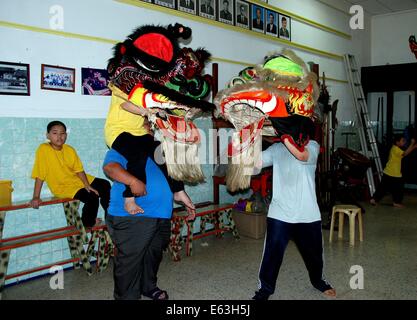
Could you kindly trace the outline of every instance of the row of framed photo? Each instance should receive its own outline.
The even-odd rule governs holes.
[[[30,68],[29,64],[0,61],[0,95],[30,95]],[[53,90],[67,92],[75,92],[75,68],[72,68],[42,64],[41,67],[41,89],[48,90]],[[103,69],[81,68],[81,90],[83,95],[93,95],[110,96],[111,92],[108,87],[109,79],[107,70]]]
[[[281,38],[291,41],[291,18],[276,11],[265,8],[260,5],[250,3],[243,0],[138,0],[145,2],[200,16],[212,20],[254,31]]]

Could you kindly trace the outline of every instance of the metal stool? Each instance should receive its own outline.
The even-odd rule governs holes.
[[[333,238],[333,233],[336,214],[339,213],[338,239],[343,239],[343,230],[344,214],[348,215],[349,219],[349,223],[350,235],[349,242],[351,246],[354,246],[355,238],[355,218],[358,217],[359,233],[359,239],[362,243],[363,239],[363,232],[362,217],[361,208],[353,205],[334,205],[332,211],[332,215],[331,220],[330,231],[329,242],[332,242]]]

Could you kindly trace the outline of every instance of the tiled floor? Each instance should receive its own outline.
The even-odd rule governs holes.
[[[348,240],[348,224],[346,219],[345,226],[345,237],[343,241],[335,240],[329,245],[329,230],[323,230],[325,254],[325,274],[328,281],[337,289],[338,299],[417,299],[417,194],[408,194],[405,199],[406,209],[393,208],[389,204],[390,200],[387,196],[378,207],[371,207],[365,204],[366,212],[364,216],[364,243],[357,242],[355,247],[350,247]],[[188,300],[249,299],[257,287],[257,275],[263,247],[263,240],[255,240],[242,237],[239,241],[228,235],[222,239],[206,238],[194,241],[194,256],[182,258],[181,262],[173,262],[167,252],[161,265],[159,276],[159,286],[168,291],[171,299]],[[111,266],[106,272],[88,277],[82,269],[64,272],[64,290],[52,290],[49,286],[49,276],[6,288],[3,294],[3,299],[112,299],[113,282]],[[277,290],[271,299],[299,300],[327,299],[311,287],[303,262],[294,244],[290,241],[279,276]],[[350,286],[350,281],[354,274],[350,272],[350,268],[355,265],[363,267],[364,289],[353,290]]]

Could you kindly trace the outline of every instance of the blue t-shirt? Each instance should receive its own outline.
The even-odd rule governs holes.
[[[166,179],[163,173],[152,159],[148,158],[145,169],[147,180],[146,186],[147,194],[144,196],[135,198],[136,204],[140,206],[144,211],[144,213],[134,215],[137,217],[163,218],[170,219],[172,214],[173,206],[173,195]],[[117,181],[113,181],[111,191],[110,202],[108,210],[108,214],[115,216],[132,216],[124,208],[124,202],[123,193],[125,189],[125,185]],[[103,166],[113,162],[119,164],[126,169],[127,161],[122,155],[114,150],[112,149],[107,152]]]

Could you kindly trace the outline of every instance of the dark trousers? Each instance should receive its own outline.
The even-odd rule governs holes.
[[[372,198],[376,201],[380,201],[386,193],[387,191],[392,194],[393,202],[398,204],[402,203],[404,190],[404,181],[402,177],[394,177],[384,174],[381,181],[376,190]]]
[[[149,156],[158,166],[164,174],[173,193],[177,192],[184,189],[183,183],[170,178],[168,175],[166,164],[159,164],[155,159],[155,152],[161,142],[155,140],[152,135],[148,134],[141,136],[135,136],[127,132],[123,132],[116,138],[111,147],[124,156],[127,161],[127,171],[145,184],[146,184],[146,174],[145,172],[147,160]],[[128,185],[123,194],[124,197],[132,197],[133,195]]]
[[[267,296],[271,295],[275,292],[276,283],[286,247],[290,239],[294,241],[303,259],[309,273],[310,281],[315,288],[323,292],[332,288],[323,278],[323,252],[321,226],[321,221],[309,223],[288,223],[267,217],[267,231],[264,252],[259,275],[260,285],[260,292]]]
[[[136,300],[141,298],[141,294],[146,294],[157,287],[157,273],[162,260],[163,252],[169,244],[171,229],[170,219],[164,219],[140,217],[121,217],[109,215],[106,219],[109,233],[117,249],[117,253],[114,259],[114,298],[117,300]]]
[[[99,178],[95,178],[91,184],[92,187],[98,191],[99,195],[98,197],[94,192],[88,192],[86,189],[82,188],[75,194],[74,199],[77,199],[84,203],[82,211],[82,220],[84,227],[91,227],[95,224],[98,212],[99,204],[100,203],[105,212],[105,216],[107,216],[107,210],[109,206],[110,194],[111,185],[110,185],[109,181]]]

